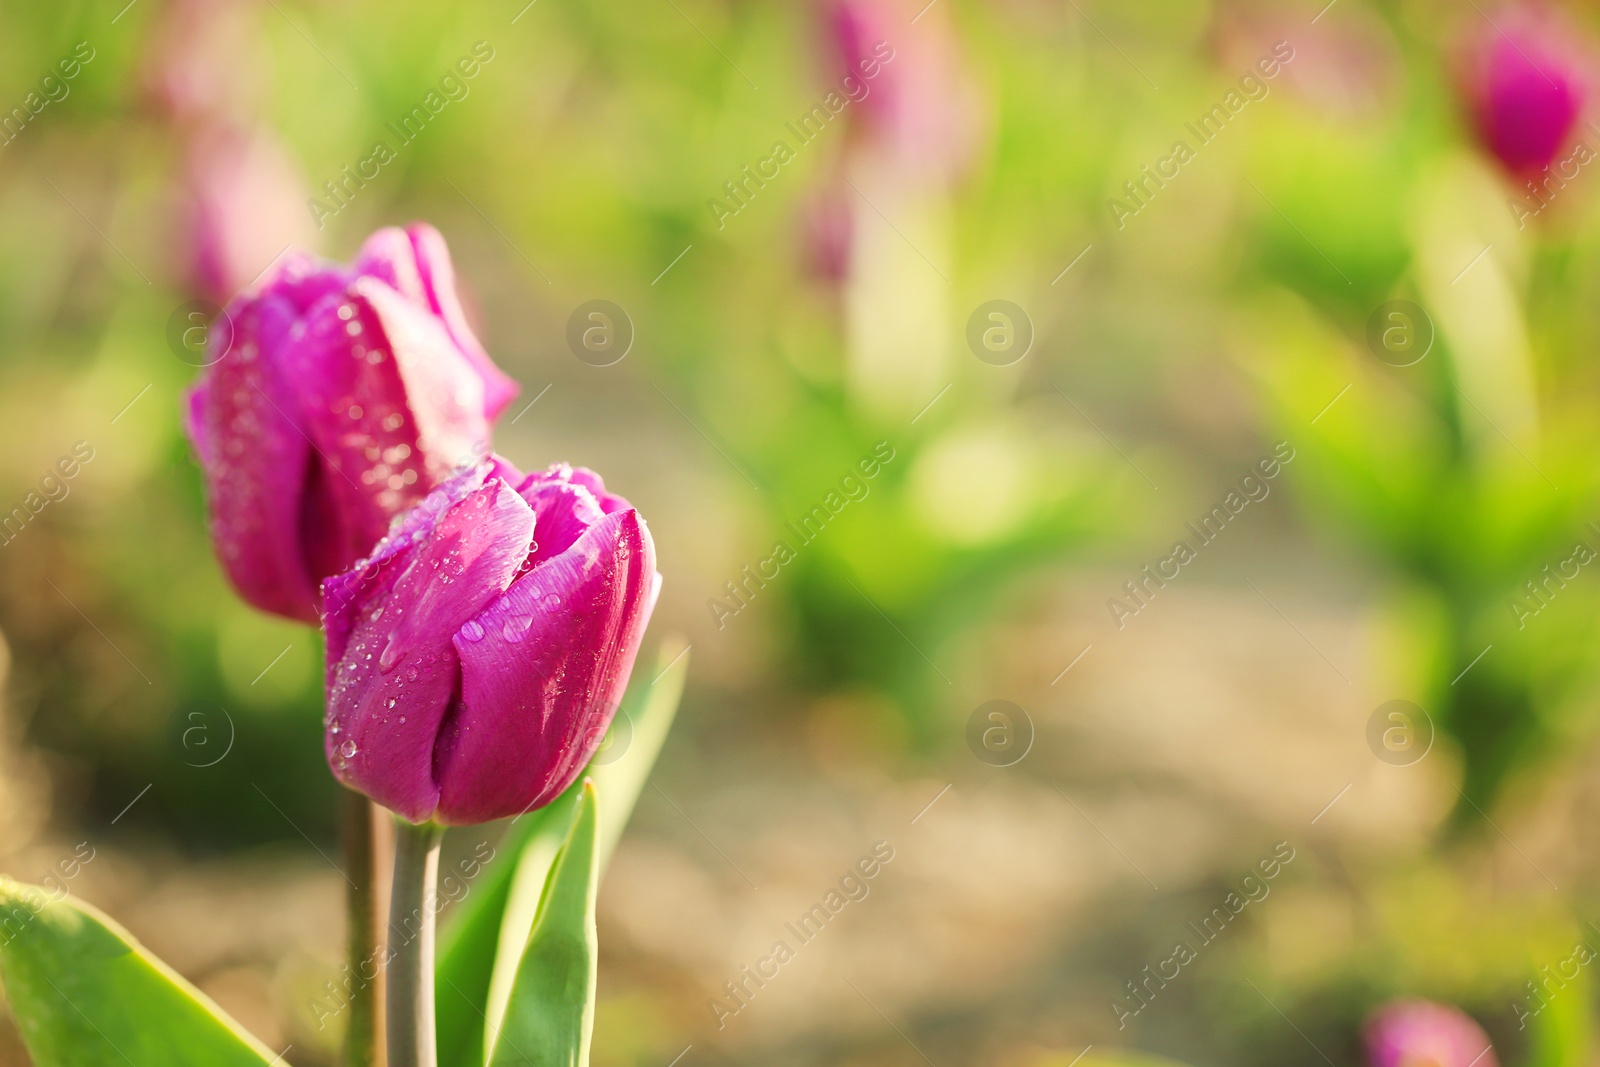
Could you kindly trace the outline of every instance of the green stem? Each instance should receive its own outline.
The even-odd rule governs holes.
[[[434,991],[435,925],[437,870],[443,827],[430,823],[416,825],[396,816],[396,843],[389,927],[390,948],[387,972],[387,1047],[389,1067],[437,1067]]]
[[[383,974],[381,948],[384,942],[383,923],[387,908],[387,870],[392,855],[393,837],[387,812],[356,791],[342,790],[341,825],[348,890],[346,896],[348,977],[350,981],[350,1016],[345,1041],[346,1067],[384,1067],[383,1018]]]

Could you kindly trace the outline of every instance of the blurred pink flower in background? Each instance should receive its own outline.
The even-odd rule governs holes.
[[[1582,110],[1587,91],[1583,60],[1573,44],[1573,30],[1554,18],[1527,8],[1495,15],[1492,23],[1485,21],[1467,52],[1462,71],[1463,92],[1478,134],[1486,149],[1514,176],[1525,178],[1544,169],[1561,154]]]
[[[1278,77],[1267,84],[1271,94],[1283,89],[1321,113],[1334,118],[1367,123],[1398,111],[1403,105],[1404,60],[1389,23],[1375,13],[1359,7],[1340,8],[1340,18],[1318,21],[1315,34],[1304,34],[1304,16],[1277,3],[1255,2],[1233,6],[1219,16],[1216,39],[1220,75],[1234,79],[1253,66],[1278,40],[1291,42],[1295,52],[1293,62],[1281,65]]]
[[[940,10],[901,0],[840,0],[829,13],[829,29],[836,68],[829,80],[834,85],[847,76],[862,80],[869,91],[849,108],[852,133],[904,162],[924,177],[954,181],[971,163],[982,126],[980,100],[961,59],[957,37]],[[863,72],[875,69],[876,76],[863,77]]]
[[[855,225],[849,200],[850,190],[841,183],[834,183],[811,195],[803,208],[803,250],[807,269],[813,276],[832,283],[841,282],[849,273],[851,246]]]
[[[188,274],[191,291],[220,305],[259,276],[287,246],[314,247],[315,232],[306,205],[309,194],[303,174],[275,134],[264,126],[248,130],[218,126],[198,130],[190,141],[182,191],[189,251]]]
[[[919,0],[827,0],[823,8],[825,89],[812,113],[833,114],[817,137],[827,137],[835,162],[828,181],[835,183],[808,215],[805,247],[820,275],[837,285],[844,323],[847,387],[853,400],[879,417],[908,418],[945,376],[952,348],[944,326],[950,314],[947,278],[935,264],[953,261],[953,209],[957,185],[980,157],[985,106],[945,7]]]
[[[255,113],[266,78],[266,61],[262,46],[259,6],[254,0],[168,0],[154,34],[143,79],[148,95],[156,107],[178,122],[239,121]]]
[[[184,239],[178,270],[183,284],[194,294],[220,305],[254,280],[288,246],[315,248],[315,233],[306,203],[310,194],[294,156],[259,113],[269,82],[269,62],[261,21],[263,7],[255,0],[171,0],[162,8],[142,74],[148,100],[169,125],[175,137],[174,157],[181,162],[172,180]]]
[[[1370,1067],[1498,1067],[1498,1061],[1487,1036],[1475,1021],[1455,1007],[1423,1000],[1405,1000],[1388,1003],[1370,1017],[1365,1032]]]

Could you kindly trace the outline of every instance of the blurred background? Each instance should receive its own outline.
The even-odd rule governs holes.
[[[594,467],[651,520],[666,581],[650,641],[692,647],[684,709],[603,888],[596,1065],[809,1064],[1065,1067],[1139,1054],[1199,1065],[1362,1064],[1364,1019],[1397,996],[1459,1004],[1495,1043],[1480,1062],[1562,1067],[1598,1063],[1592,961],[1600,956],[1600,770],[1596,771],[1600,518],[1600,128],[1590,125],[1600,13],[1583,4],[945,0],[378,3],[373,0],[102,0],[0,9],[0,632],[5,640],[0,869],[101,906],[295,1064],[332,1064],[340,1035],[315,1010],[342,947],[334,787],[321,755],[319,636],[248,609],[223,582],[206,536],[201,480],[178,419],[210,314],[295,245],[345,260],[374,228],[425,218],[446,235],[478,335],[523,391],[498,427],[497,449],[527,469],[562,460]],[[870,855],[891,857],[817,936],[800,945],[787,930]],[[798,950],[753,996],[728,994],[780,939]],[[7,1029],[0,1062],[27,1062]]]

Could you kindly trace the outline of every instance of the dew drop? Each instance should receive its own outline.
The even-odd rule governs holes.
[[[379,670],[385,673],[391,673],[403,655],[401,645],[395,636],[391,636],[379,656]]]
[[[358,749],[355,740],[346,740],[338,751],[347,759],[353,758],[357,753]]]
[[[505,622],[502,628],[502,637],[509,643],[520,643],[525,640],[533,622],[532,616],[514,616]]]
[[[485,633],[483,626],[475,620],[468,620],[461,628],[460,633],[464,640],[475,643],[481,641]]]

